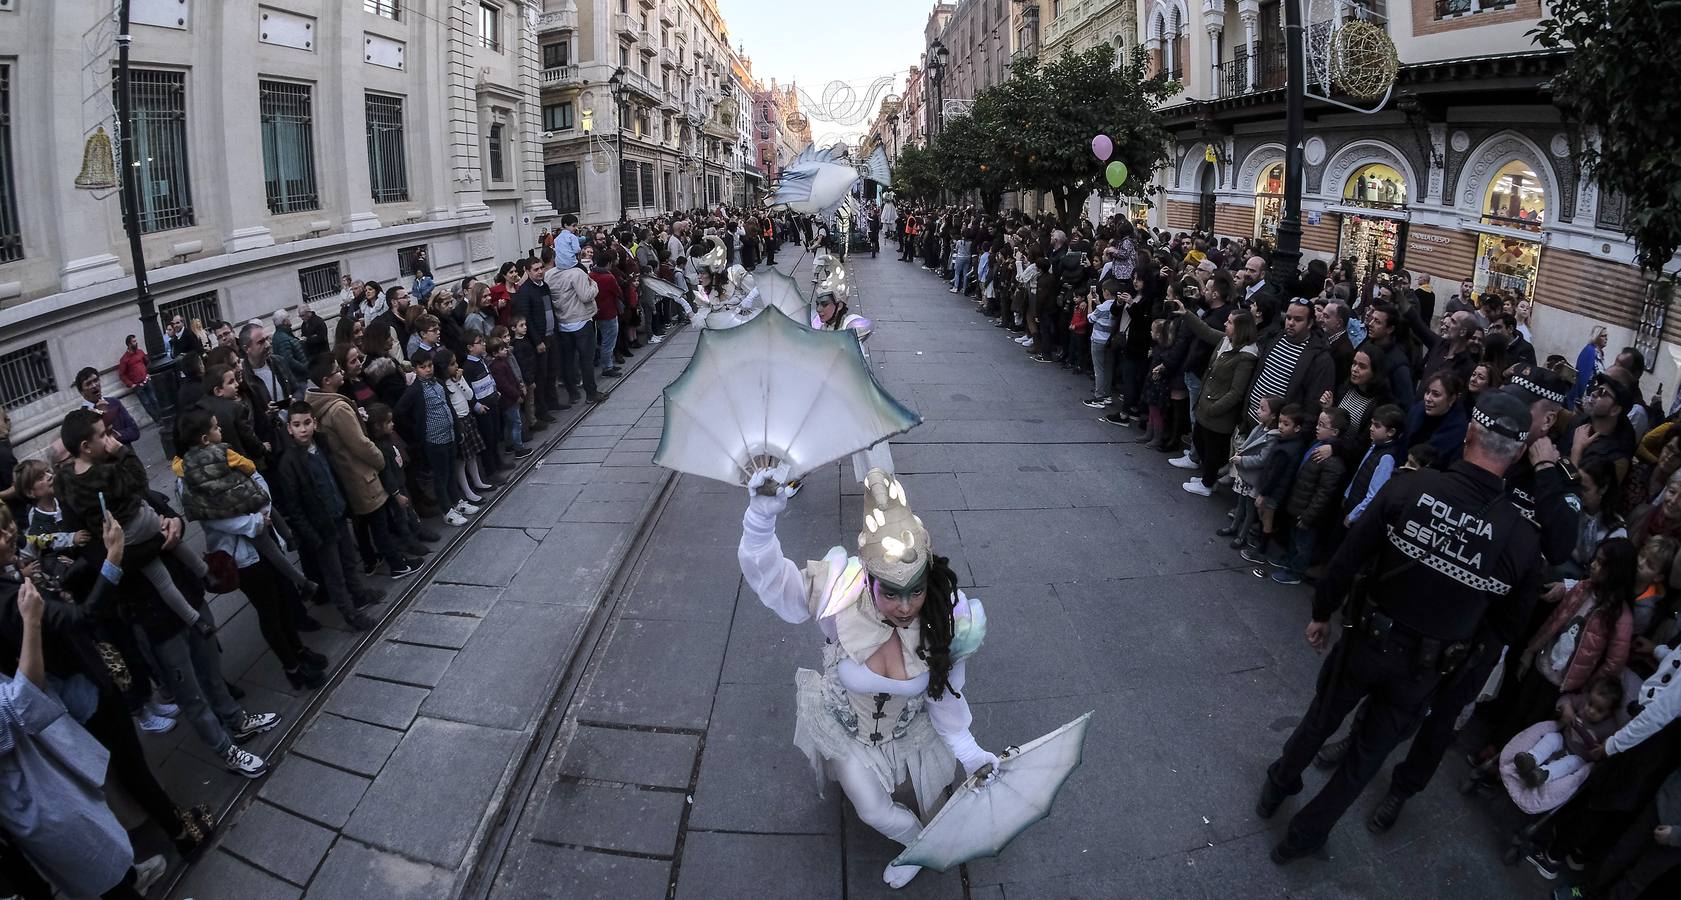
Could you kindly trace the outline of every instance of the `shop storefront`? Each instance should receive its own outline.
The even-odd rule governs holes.
[[[1533,296],[1542,248],[1542,229],[1546,220],[1546,197],[1542,182],[1525,162],[1513,161],[1504,166],[1490,184],[1483,202],[1473,283],[1477,291],[1505,291],[1526,297]]]
[[[1278,226],[1283,216],[1284,163],[1278,162],[1266,168],[1259,177],[1255,186],[1254,221],[1254,238],[1275,241]]]
[[[1337,257],[1353,259],[1356,276],[1363,279],[1394,270],[1403,264],[1408,214],[1406,208],[1407,186],[1404,178],[1396,169],[1381,163],[1373,163],[1361,167],[1352,174],[1342,190],[1342,203],[1335,209],[1341,216]]]

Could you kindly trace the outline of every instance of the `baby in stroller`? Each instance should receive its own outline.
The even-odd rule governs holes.
[[[1610,678],[1601,678],[1594,681],[1583,694],[1568,696],[1561,700],[1557,729],[1548,729],[1526,750],[1517,752],[1513,757],[1513,764],[1518,776],[1527,787],[1537,789],[1551,780],[1563,778],[1589,765],[1588,755],[1617,729],[1615,713],[1622,701],[1623,691],[1620,681]]]

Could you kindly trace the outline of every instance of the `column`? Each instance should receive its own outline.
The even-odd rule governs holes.
[[[524,200],[524,213],[530,216],[534,224],[553,217],[556,213],[546,195],[545,162],[540,113],[540,92],[539,51],[535,29],[526,26],[533,16],[541,12],[540,5],[530,0],[521,3],[518,32],[519,36],[517,64],[522,97],[518,107],[518,145],[520,156],[518,163]],[[527,243],[533,243],[535,232],[527,236]]]
[[[315,98],[320,110],[318,147],[337,146],[344,155],[334,164],[322,166],[319,173],[325,207],[335,206],[344,214],[340,224],[346,232],[359,232],[383,227],[374,212],[367,150],[365,108],[365,35],[360,25],[363,11],[346,4],[328,4],[323,8],[321,48],[325,70]],[[328,144],[334,130],[343,138],[336,144]]]
[[[1220,39],[1223,31],[1225,15],[1224,8],[1224,0],[1204,0],[1202,12],[1205,31],[1209,39],[1210,86],[1205,96],[1211,98],[1220,97],[1224,91],[1220,79]]]
[[[1258,86],[1257,36],[1258,30],[1259,0],[1238,0],[1239,15],[1244,31],[1244,38],[1247,48],[1247,74],[1246,89],[1253,90]]]
[[[448,83],[447,97],[450,134],[450,196],[456,217],[479,218],[488,210],[482,197],[483,174],[480,150],[480,125],[477,107],[476,78],[468,38],[477,27],[464,4],[452,3],[449,10],[448,25],[442,36],[448,63],[447,75]],[[435,220],[449,214],[439,202],[428,213],[428,217]],[[519,24],[522,36],[526,30],[523,19]]]
[[[195,153],[193,163],[201,163],[205,177],[194,179],[200,188],[217,187],[207,191],[204,206],[215,210],[212,222],[221,230],[223,249],[229,253],[274,245],[275,241],[268,225],[268,208],[262,180],[263,155],[258,111],[259,77],[249,58],[253,35],[245,15],[230,15],[223,4],[200,4],[198,29],[218,37],[204,42],[195,41],[195,55],[209,65],[196,71],[195,87],[206,95],[208,102],[193,105],[207,113],[208,121],[195,126],[192,120],[193,107],[188,110],[189,146],[196,150],[202,146],[191,134],[216,135],[217,153]],[[230,168],[232,161],[242,161],[247,178],[235,178]]]

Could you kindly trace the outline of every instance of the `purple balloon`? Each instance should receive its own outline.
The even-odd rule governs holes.
[[[1113,147],[1111,139],[1107,135],[1099,134],[1092,139],[1091,146],[1093,152],[1100,161],[1107,161],[1113,153]]]

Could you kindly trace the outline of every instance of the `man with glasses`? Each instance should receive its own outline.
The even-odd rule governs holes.
[[[1395,337],[1400,314],[1391,303],[1378,303],[1367,308],[1365,319],[1367,338],[1362,347],[1369,344],[1374,353],[1374,360],[1385,375],[1394,401],[1404,409],[1410,408],[1414,398],[1414,381],[1412,375],[1410,358],[1406,350]]]
[[[1635,430],[1625,413],[1639,400],[1632,390],[1608,372],[1595,377],[1582,400],[1581,409],[1586,421],[1567,433],[1564,451],[1577,469],[1590,460],[1602,459],[1614,464],[1619,481],[1626,474],[1637,445]]]
[[[1260,399],[1266,397],[1282,397],[1282,405],[1300,404],[1306,407],[1316,407],[1322,395],[1335,387],[1334,363],[1324,338],[1314,327],[1314,308],[1311,300],[1297,297],[1285,309],[1283,332],[1269,346],[1264,347],[1248,403],[1250,422],[1256,421]]]

